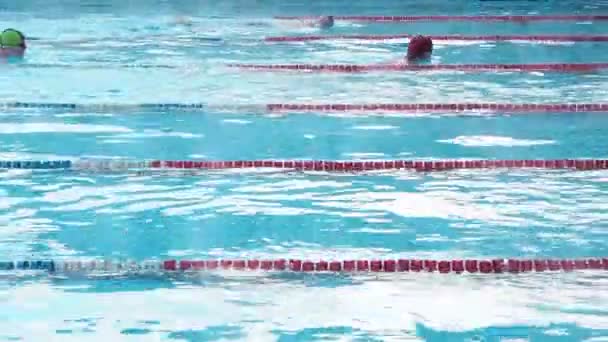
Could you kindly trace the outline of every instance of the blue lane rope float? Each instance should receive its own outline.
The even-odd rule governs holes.
[[[51,272],[55,272],[56,270],[55,265],[55,261],[51,260],[40,260],[36,261],[19,261],[15,262],[11,261],[0,261],[0,271],[23,270],[45,270]]]
[[[126,109],[159,110],[195,109],[202,109],[207,107],[207,105],[200,103],[152,103],[130,104],[88,104],[66,103],[55,103],[33,102],[11,102],[9,103],[0,104],[0,106],[9,109],[59,109],[74,110],[78,109],[83,110],[99,110],[107,109],[109,110],[125,108]]]
[[[20,63],[18,64],[12,64],[12,66],[19,68],[40,68],[51,69],[55,68],[68,69],[128,69],[177,69],[181,67],[176,65],[160,64],[89,64],[73,63],[75,64],[59,63]]]
[[[0,160],[0,169],[29,169],[33,170],[60,169],[68,169],[72,168],[72,161],[68,160],[60,160],[38,161],[14,161]]]

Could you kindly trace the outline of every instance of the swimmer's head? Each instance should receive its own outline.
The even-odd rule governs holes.
[[[174,24],[177,25],[186,26],[188,27],[193,26],[193,22],[192,22],[191,18],[190,18],[186,16],[177,16],[174,20]]]
[[[0,45],[4,48],[21,48],[26,49],[25,37],[20,31],[10,28],[3,31],[0,35]]]
[[[319,19],[319,26],[324,29],[330,28],[333,27],[334,23],[334,17],[332,16],[324,16]]]
[[[19,31],[12,29],[5,29],[0,35],[0,56],[7,57],[23,57],[26,47],[25,38],[23,34]]]
[[[419,35],[414,37],[410,41],[408,45],[407,58],[408,61],[412,61],[429,58],[431,56],[433,48],[433,44],[432,40],[428,37]]]

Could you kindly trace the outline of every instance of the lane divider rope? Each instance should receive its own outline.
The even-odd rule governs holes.
[[[385,273],[402,272],[436,272],[444,274],[451,273],[461,274],[468,273],[474,274],[547,272],[589,270],[604,271],[608,270],[608,258],[590,258],[586,259],[500,259],[480,260],[476,259],[460,260],[398,259],[373,259],[330,261],[319,260],[315,261],[298,259],[250,259],[180,260],[147,261],[141,262],[129,261],[121,262],[106,260],[43,260],[21,261],[0,261],[0,271],[37,270],[58,273],[129,272],[135,273],[152,272],[185,272],[231,270],[239,271],[324,272],[338,273],[361,272],[381,272]]]
[[[461,35],[428,35],[428,37],[435,41],[523,41],[546,42],[608,42],[608,35],[469,35],[465,36]],[[328,40],[371,40],[376,41],[380,40],[409,39],[415,35],[409,34],[375,35],[319,35],[297,36],[271,36],[264,39],[267,42],[298,42]]]
[[[140,64],[136,63],[130,64],[114,64],[116,65],[97,63],[74,63],[70,64],[66,63],[20,63],[10,65],[17,68],[35,68],[54,69],[54,68],[67,69],[124,69],[176,69],[180,67],[176,65],[160,64]]]
[[[206,112],[220,111],[225,112],[244,111],[263,112],[377,112],[428,113],[467,113],[488,112],[493,113],[497,112],[512,113],[555,113],[608,112],[608,103],[524,103],[520,104],[514,103],[379,103],[357,104],[332,103],[318,104],[287,103],[255,104],[228,104],[218,105],[198,103],[166,103],[144,104],[115,104],[107,103],[97,104],[25,102],[11,102],[0,104],[0,110],[17,109],[42,109],[76,111],[100,111],[123,112],[173,111]]]
[[[0,110],[6,110],[13,109],[17,110],[30,109],[43,109],[73,111],[90,111],[113,112],[137,112],[160,111],[223,111],[233,112],[238,111],[267,111],[267,106],[262,104],[220,104],[190,103],[135,103],[131,104],[125,103],[72,103],[26,102],[17,101],[13,102],[0,103]]]
[[[288,111],[305,112],[349,112],[353,111],[366,112],[397,112],[420,113],[440,112],[447,113],[484,112],[532,113],[584,112],[604,112],[608,111],[608,104],[515,104],[511,103],[507,104],[495,103],[425,103],[379,103],[377,104],[267,104],[267,110],[273,112],[284,112]]]
[[[533,160],[433,160],[427,161],[405,160],[336,161],[324,160],[230,160],[224,161],[166,160],[135,161],[125,160],[60,160],[38,161],[31,160],[17,161],[0,161],[0,169],[43,170],[96,170],[100,171],[143,170],[170,170],[174,169],[193,170],[215,170],[238,169],[266,168],[277,169],[288,169],[308,171],[348,172],[380,170],[409,170],[426,172],[467,169],[551,169],[574,170],[599,170],[608,169],[608,159],[564,159],[546,160],[537,159]]]
[[[506,21],[519,22],[542,21],[601,21],[608,20],[608,15],[432,15],[410,16],[371,16],[334,16],[335,20],[359,21],[370,22],[403,22],[426,21]],[[274,18],[280,20],[307,20],[320,18],[317,16],[275,16]]]
[[[287,71],[302,71],[333,72],[351,73],[377,71],[433,71],[440,70],[463,71],[517,71],[521,72],[534,71],[578,72],[589,71],[595,71],[608,68],[608,63],[543,63],[541,64],[443,64],[429,65],[407,64],[370,64],[366,65],[346,64],[241,64],[228,64],[229,67],[244,69],[272,71],[282,70]]]

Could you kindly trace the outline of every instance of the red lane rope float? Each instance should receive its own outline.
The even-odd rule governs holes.
[[[201,161],[159,160],[147,162],[147,167],[153,169],[232,169],[265,168],[291,169],[309,171],[340,171],[345,172],[375,170],[391,170],[406,169],[418,171],[440,171],[464,169],[493,169],[516,168],[555,169],[594,170],[608,169],[608,159],[563,159],[561,160],[451,160],[429,161],[397,160],[371,161],[339,161],[317,160],[259,160],[237,161]]]
[[[421,16],[334,16],[335,20],[361,21],[372,22],[402,22],[425,21],[512,21],[516,22],[539,21],[599,21],[608,20],[608,15],[423,15]],[[275,16],[274,18],[280,20],[302,20],[319,18],[314,16]]]
[[[550,42],[608,42],[608,35],[473,35],[469,36],[455,35],[429,35],[431,39],[437,41],[527,41]],[[299,36],[284,36],[266,37],[264,41],[271,42],[297,42],[327,40],[379,40],[406,39],[415,36],[410,34],[395,34],[393,35],[321,35]]]
[[[362,72],[385,71],[399,72],[402,71],[433,71],[440,70],[463,71],[516,71],[520,72],[539,71],[572,72],[578,72],[595,71],[608,68],[608,63],[560,63],[556,64],[546,63],[541,64],[450,64],[428,65],[404,64],[376,64],[366,65],[344,64],[323,64],[319,65],[309,64],[230,64],[227,66],[237,68],[264,71],[291,71],[324,72],[355,73]]]
[[[508,272],[512,273],[587,270],[608,270],[608,258],[603,258],[591,259],[565,260],[544,259],[530,260],[508,259],[476,260],[448,260],[386,259],[327,261],[313,261],[296,259],[260,260],[256,259],[250,260],[166,260],[162,262],[162,269],[166,271],[180,271],[228,269],[245,271],[250,270],[309,272],[431,272],[448,273],[499,273]]]
[[[203,160],[199,161],[187,160],[154,160],[150,161],[118,160],[85,160],[0,160],[0,169],[43,170],[74,170],[113,171],[137,170],[172,169],[233,169],[266,168],[324,171],[349,171],[409,169],[419,171],[439,171],[459,169],[486,169],[521,168],[589,170],[608,169],[608,159],[568,159],[546,160],[437,160],[427,161],[405,160],[334,161],[322,160],[243,160],[221,161]]]
[[[608,104],[512,104],[490,103],[401,103],[380,103],[376,104],[266,104],[266,110],[272,112],[352,112],[393,112],[426,113],[436,112],[449,113],[484,112],[532,113],[553,113],[576,112],[608,112]]]

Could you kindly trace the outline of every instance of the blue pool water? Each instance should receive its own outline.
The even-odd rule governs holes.
[[[403,58],[404,43],[345,41],[263,44],[264,36],[326,34],[314,29],[296,28],[273,22],[272,15],[348,14],[409,15],[444,14],[608,14],[607,1],[325,1],[321,2],[263,1],[198,2],[194,1],[0,0],[0,27],[17,27],[33,38],[25,62],[0,66],[0,102],[54,102],[88,104],[209,103],[208,112],[125,111],[2,109],[0,117],[0,159],[128,158],[133,159],[392,159],[463,158],[516,159],[606,158],[608,117],[595,113],[470,116],[423,115],[405,116],[299,114],[275,116],[254,112],[212,110],[230,105],[257,105],[274,102],[332,103],[426,102],[593,103],[608,102],[608,73],[601,71],[589,73],[416,73],[332,74],[258,73],[226,68],[226,63],[387,63]],[[346,259],[397,257],[436,258],[574,258],[608,256],[608,173],[603,171],[458,171],[443,173],[386,172],[363,174],[338,174],[283,172],[148,173],[38,172],[14,170],[0,172],[0,260],[94,258],[143,260],[174,258],[275,258]],[[470,276],[430,274],[396,274],[318,275],[221,272],[184,277],[55,277],[0,271],[0,340],[67,341],[245,340],[250,341],[368,340],[491,341],[600,341],[608,339],[608,277],[598,272]],[[480,63],[607,62],[608,43],[436,42],[432,63]],[[338,22],[331,34],[606,34],[608,22],[581,23],[571,22],[496,23],[484,22],[369,23]],[[191,26],[176,25],[178,16],[190,18]]]

